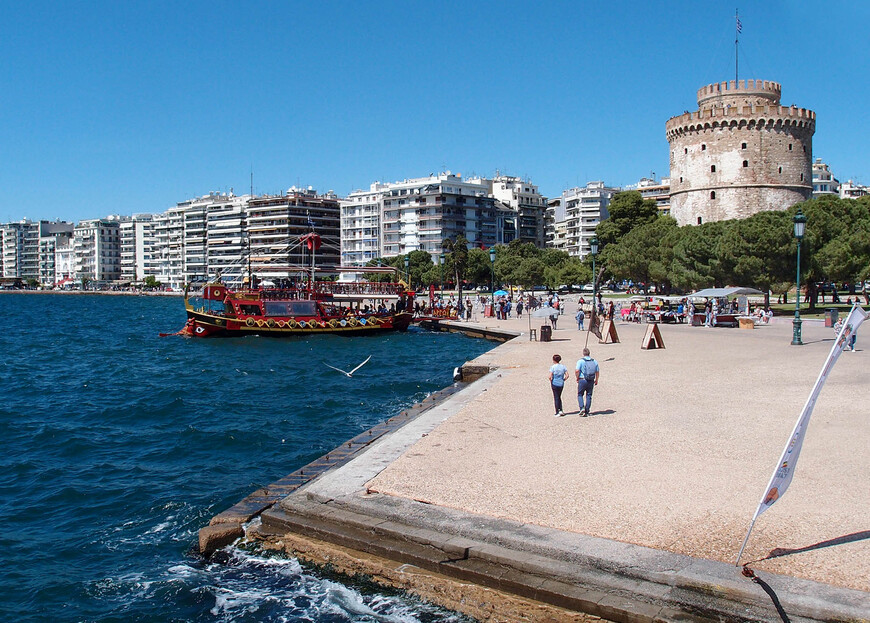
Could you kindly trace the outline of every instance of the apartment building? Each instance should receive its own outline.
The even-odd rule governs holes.
[[[622,190],[635,190],[639,192],[644,200],[651,200],[655,201],[659,214],[670,214],[670,179],[666,177],[657,182],[654,176],[649,178],[641,178],[637,184],[629,185]]]
[[[813,186],[812,196],[815,198],[826,195],[839,195],[839,183],[830,170],[829,165],[823,162],[821,158],[816,158],[812,164],[812,188]]]
[[[131,217],[122,217],[119,224],[121,280],[127,282],[140,282],[148,276],[156,276],[158,269],[154,257],[154,222],[152,214],[135,214]]]
[[[38,253],[39,249],[39,224],[33,222],[28,219],[23,219],[22,221],[0,225],[0,277],[10,278],[29,279],[38,279],[39,273]]]
[[[558,202],[551,201],[548,209],[552,215],[547,219],[553,223],[553,240],[555,240],[555,231],[560,222],[564,222],[565,236],[564,250],[573,256],[584,257],[590,252],[589,240],[595,236],[595,229],[600,222],[608,217],[607,207],[612,197],[619,189],[606,186],[602,181],[588,182],[585,187],[576,187],[563,191]]]
[[[540,248],[545,247],[545,234],[544,217],[547,207],[547,198],[538,193],[538,187],[527,180],[512,176],[502,175],[497,171],[495,177],[491,180],[482,180],[488,184],[490,194],[496,199],[512,210],[515,215],[515,237],[525,243],[530,243]]]
[[[316,267],[327,271],[338,266],[340,262],[340,199],[331,191],[320,195],[312,188],[303,189],[293,186],[283,195],[253,197],[247,204],[244,225],[250,250],[251,272],[261,279],[270,280],[298,277],[305,268],[311,269],[312,251],[299,241],[301,237],[314,230],[321,238],[321,248],[313,250]]]
[[[120,222],[118,217],[111,216],[106,218],[84,220],[78,223],[74,230],[73,245],[74,279],[94,282],[98,285],[106,285],[120,280],[121,276],[120,259]]]

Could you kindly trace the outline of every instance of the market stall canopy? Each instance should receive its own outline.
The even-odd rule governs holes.
[[[727,288],[707,288],[687,295],[688,297],[721,298],[726,298],[731,296],[744,295],[764,295],[764,292],[753,288],[745,287],[731,287]]]

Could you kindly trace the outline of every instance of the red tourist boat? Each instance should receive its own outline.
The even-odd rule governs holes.
[[[316,270],[311,266],[304,282],[284,280],[276,287],[258,287],[256,278],[250,275],[241,289],[234,290],[219,282],[207,283],[196,297],[186,289],[184,298],[188,319],[186,326],[179,334],[198,337],[260,335],[280,337],[322,334],[358,335],[407,329],[413,317],[413,292],[401,279],[394,282],[327,281],[315,279]],[[397,274],[393,267],[335,268],[331,273],[348,274],[364,272]],[[309,233],[303,240],[310,248],[319,246],[319,236]]]

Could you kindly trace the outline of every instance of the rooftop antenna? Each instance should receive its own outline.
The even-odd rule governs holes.
[[[735,39],[735,89],[738,84],[738,55],[739,35],[742,31],[742,24],[739,18],[738,10],[735,8],[735,18],[736,22],[735,26],[736,30]]]

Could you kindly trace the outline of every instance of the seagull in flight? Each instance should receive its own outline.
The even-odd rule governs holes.
[[[348,377],[351,378],[354,373],[367,363],[371,359],[371,355],[368,358],[349,372],[342,370],[338,368],[325,363],[323,364],[328,367],[344,374]]]

